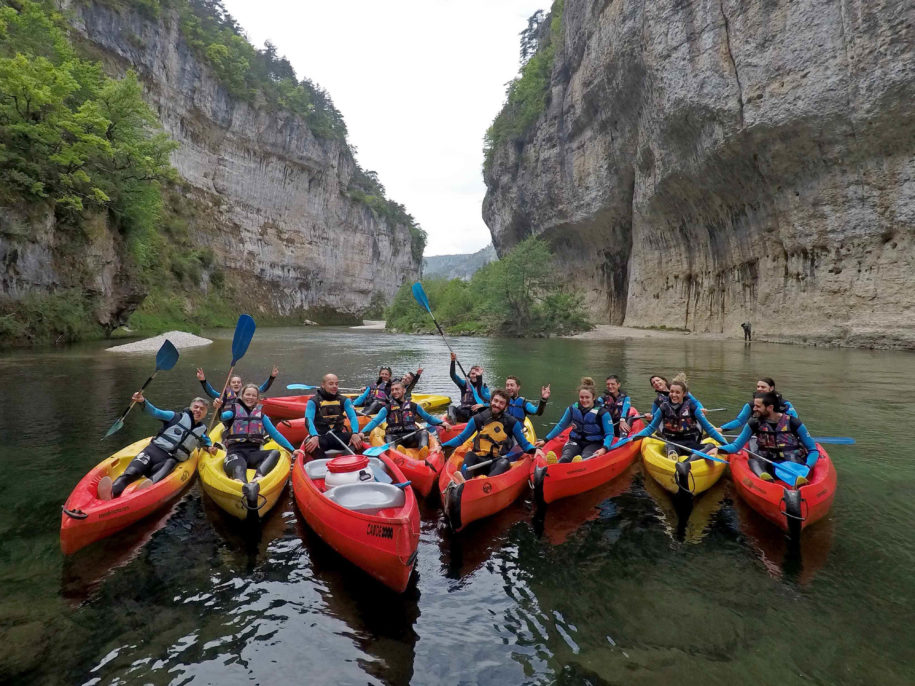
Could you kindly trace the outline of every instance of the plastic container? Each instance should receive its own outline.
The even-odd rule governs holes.
[[[325,487],[329,489],[340,485],[375,481],[374,475],[369,465],[369,458],[363,455],[347,455],[332,459],[327,464],[327,473],[325,477]]]

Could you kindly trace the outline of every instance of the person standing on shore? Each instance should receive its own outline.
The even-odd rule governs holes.
[[[740,325],[744,332],[744,341],[751,341],[751,323],[748,321],[745,322]]]

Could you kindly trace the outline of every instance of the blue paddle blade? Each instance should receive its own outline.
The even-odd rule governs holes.
[[[367,449],[363,451],[363,455],[370,457],[376,457],[380,455],[390,448],[390,444],[386,444],[381,446],[374,446]]]
[[[371,465],[371,469],[377,481],[390,484],[393,483],[393,479],[387,473],[383,468],[381,468],[374,464]]]
[[[156,371],[173,369],[179,357],[179,352],[170,341],[166,339],[157,353],[156,358]]]
[[[788,462],[774,464],[776,475],[779,479],[794,486],[798,478],[806,478],[810,472],[809,467],[801,464]]]
[[[851,437],[815,437],[813,440],[820,443],[828,444],[851,445],[856,444],[856,440]]]
[[[317,388],[316,386],[304,384],[294,383],[292,384],[287,384],[286,387],[287,390],[313,390]]]
[[[253,337],[256,326],[252,316],[245,314],[241,314],[238,320],[232,344],[232,367],[236,364],[238,360],[244,356]]]
[[[418,281],[412,285],[412,292],[417,302],[425,309],[431,313],[431,307],[427,296],[421,283]]]

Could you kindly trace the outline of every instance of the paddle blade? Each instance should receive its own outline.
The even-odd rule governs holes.
[[[105,435],[103,439],[108,437],[112,435],[121,429],[124,425],[123,419],[119,418],[114,422]]]
[[[376,457],[380,455],[390,448],[390,444],[386,444],[381,446],[374,446],[367,449],[363,451],[363,455],[370,457]]]
[[[856,444],[856,439],[849,437],[815,437],[813,441],[826,444],[851,445]]]
[[[378,482],[392,484],[393,480],[390,475],[387,474],[386,470],[380,467],[375,464],[371,464],[370,466],[375,477]]]
[[[417,302],[425,309],[431,313],[431,309],[429,301],[421,282],[417,281],[412,285],[412,292]]]
[[[244,356],[253,337],[256,326],[252,316],[245,314],[241,314],[238,320],[232,344],[232,367],[236,364],[238,360]]]
[[[809,467],[801,464],[789,462],[782,462],[775,465],[776,476],[781,480],[794,486],[799,478],[806,478],[810,472]]]
[[[287,390],[313,390],[317,388],[316,386],[304,384],[296,383],[291,384],[287,384],[286,387]]]
[[[170,341],[166,339],[157,353],[156,358],[156,370],[159,371],[172,369],[176,363],[179,357],[179,352]]]

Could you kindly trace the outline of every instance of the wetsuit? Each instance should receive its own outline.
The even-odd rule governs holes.
[[[473,436],[474,440],[472,447],[465,455],[461,469],[467,478],[483,475],[494,476],[506,472],[511,466],[511,451],[516,442],[524,453],[533,454],[537,448],[529,442],[524,434],[522,423],[504,412],[495,416],[489,408],[470,418],[464,430],[457,436],[443,443],[443,447],[457,447]],[[492,459],[493,461],[488,467],[468,472],[469,468],[477,464]]]
[[[753,413],[752,403],[745,404],[735,419],[722,425],[721,429],[726,431],[740,429],[749,421]],[[797,413],[792,404],[788,401],[784,399],[778,394],[780,405],[779,410],[788,414],[794,417],[798,417]]]
[[[338,393],[334,395],[328,393],[319,387],[306,405],[305,417],[310,437],[315,436],[319,437],[319,444],[312,455],[317,458],[324,457],[324,450],[344,450],[353,434],[346,430],[345,421],[348,417],[351,427],[358,428],[359,424],[357,415],[350,399]]]
[[[687,398],[679,404],[672,404],[668,398],[654,411],[651,422],[639,432],[630,436],[628,441],[650,436],[659,429],[663,437],[682,446],[696,450],[709,450],[712,446],[700,443],[703,431],[720,444],[725,444],[725,440],[701,411],[701,405],[694,398]],[[675,451],[679,455],[690,455],[689,460],[702,459],[689,451],[668,444],[668,451]]]
[[[189,408],[177,412],[158,409],[148,400],[143,403],[143,411],[163,422],[163,427],[144,449],[130,462],[123,472],[112,484],[112,497],[117,498],[130,483],[143,476],[147,476],[154,484],[166,477],[179,462],[187,460],[194,449],[200,445],[209,446],[213,444],[206,434],[206,425],[201,422],[195,422]]]
[[[291,453],[295,450],[287,439],[278,431],[267,416],[263,414],[260,403],[254,408],[249,408],[239,399],[231,408],[222,412],[220,418],[226,429],[223,434],[227,449],[227,453],[224,463],[225,473],[232,478],[247,484],[247,469],[256,469],[256,476],[265,476],[279,463],[280,455],[278,450],[264,450],[263,445],[267,437],[271,438]]]
[[[363,410],[364,414],[375,414],[381,410],[390,398],[390,392],[393,381],[384,382],[379,378],[375,383],[368,386],[353,402],[353,406],[363,406]]]
[[[631,405],[631,399],[627,394],[620,390],[616,396],[612,396],[608,391],[597,399],[597,403],[609,411],[613,428],[614,434],[617,438],[621,436],[620,422],[622,418],[628,418]]]
[[[453,382],[457,385],[461,392],[461,399],[459,405],[450,405],[448,411],[449,415],[454,423],[467,422],[474,413],[473,405],[484,405],[491,399],[490,390],[480,376],[475,384],[470,384],[469,380],[458,377],[456,373],[456,362],[452,360],[450,366],[450,375]],[[483,412],[484,407],[475,412]]]
[[[410,399],[415,388],[419,381],[421,376],[421,372],[417,372],[414,376],[412,380],[409,384],[405,385],[405,393],[404,398]]]
[[[609,450],[612,444],[614,437],[613,429],[609,412],[597,404],[589,408],[582,408],[579,403],[575,403],[566,409],[561,419],[547,435],[544,440],[549,441],[560,435],[567,427],[572,426],[568,442],[564,445],[559,462],[570,462],[576,455],[581,455],[582,459],[590,458],[598,450],[603,447]]]
[[[406,398],[399,400],[391,398],[386,406],[381,409],[376,416],[363,430],[366,435],[386,421],[385,443],[397,442],[407,448],[422,448],[428,445],[429,441],[428,431],[420,430],[416,422],[416,417],[423,419],[430,425],[442,425],[442,420],[429,414],[419,405]],[[408,434],[414,434],[405,438],[400,438]]]
[[[215,399],[220,397],[220,393],[204,378],[200,383],[205,393],[210,397]],[[228,406],[237,400],[237,395],[235,391],[228,387],[226,387],[223,397],[224,405]],[[268,379],[259,386],[260,393],[266,392],[272,385],[276,377],[270,375]]]
[[[779,462],[787,461],[804,464],[813,469],[819,457],[819,450],[804,424],[797,417],[784,413],[776,421],[751,418],[743,428],[739,436],[733,442],[720,447],[719,452],[730,454],[738,452],[745,447],[752,437],[756,438],[758,453],[772,461]],[[767,471],[774,476],[774,465],[751,455],[747,464],[757,476]]]
[[[520,396],[511,397],[505,412],[522,422],[526,415],[531,415],[542,416],[548,400],[541,397],[538,404],[536,405]]]

